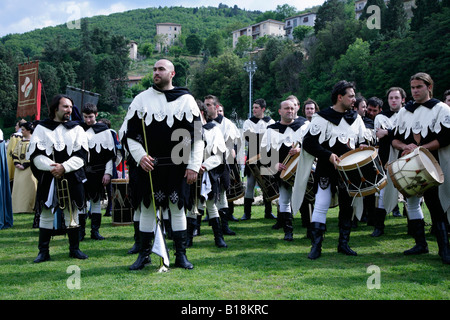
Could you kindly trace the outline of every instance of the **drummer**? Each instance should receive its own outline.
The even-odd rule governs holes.
[[[450,109],[445,103],[433,98],[433,81],[429,74],[423,73],[417,73],[410,78],[411,93],[414,100],[407,104],[399,112],[393,138],[392,145],[398,151],[400,157],[410,153],[420,146],[431,152],[440,165],[444,173],[444,184],[429,189],[423,194],[424,200],[429,210],[433,225],[439,249],[439,254],[443,263],[450,264],[450,254],[446,219],[450,210],[450,167],[449,163],[450,155]],[[407,197],[408,214],[410,221],[410,232],[414,238],[416,245],[411,249],[404,251],[404,255],[417,255],[429,252],[425,237],[424,218],[420,203],[421,198],[417,196]]]
[[[264,99],[256,99],[253,104],[252,110],[253,116],[245,121],[243,125],[243,135],[248,144],[247,159],[250,159],[260,154],[260,147],[261,139],[266,130],[268,125],[274,124],[275,122],[271,117],[265,116],[266,102]],[[247,178],[246,190],[244,198],[244,214],[240,220],[249,220],[251,217],[251,208],[254,201],[254,191],[256,184],[256,179],[250,169],[246,165],[244,172],[244,174]],[[263,198],[265,207],[265,218],[272,219],[270,218],[275,218],[272,213],[272,206],[271,201]]]
[[[382,112],[375,117],[374,126],[379,147],[378,152],[383,169],[388,162],[393,133],[393,130],[396,126],[398,113],[405,103],[406,93],[401,87],[390,87],[387,92],[387,97],[389,109]],[[387,213],[384,207],[383,199],[385,191],[385,189],[380,189],[378,201],[375,202],[374,226],[374,230],[371,236],[374,237],[378,237],[384,234],[385,224],[385,218]],[[399,211],[397,206],[393,213],[396,216],[401,214],[394,213]]]
[[[303,139],[302,151],[297,172],[293,192],[293,210],[298,210],[302,202],[306,183],[309,176],[314,159],[317,158],[317,164],[315,172],[315,184],[314,189],[316,193],[314,209],[311,220],[312,247],[308,259],[318,259],[321,255],[322,242],[326,228],[326,214],[332,202],[333,196],[337,196],[339,204],[339,235],[338,252],[354,256],[358,254],[349,247],[351,228],[351,221],[353,213],[352,200],[340,179],[336,167],[340,160],[340,156],[354,148],[359,143],[365,143],[364,132],[366,127],[360,116],[352,108],[355,102],[355,86],[351,83],[341,80],[333,87],[331,98],[333,105],[329,108],[320,111],[313,118]]]
[[[304,122],[296,121],[296,108],[294,104],[291,100],[286,100],[281,103],[278,111],[280,115],[280,121],[268,126],[262,138],[261,145],[261,149],[265,148],[270,157],[271,163],[271,168],[276,172],[275,177],[277,178],[279,187],[279,211],[277,219],[283,228],[285,235],[284,240],[289,241],[293,241],[293,215],[290,202],[292,194],[292,189],[291,185],[281,179],[280,176],[281,172],[286,169],[287,160],[300,152],[301,142],[304,131],[310,122]]]

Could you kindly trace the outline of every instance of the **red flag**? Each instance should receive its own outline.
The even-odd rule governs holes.
[[[17,113],[17,117],[23,117],[37,115],[38,103],[38,97],[39,85],[38,72],[39,62],[37,61],[18,65],[19,73],[18,103]],[[39,101],[40,99],[40,93],[39,95]]]
[[[36,109],[36,116],[35,120],[40,120],[41,110],[41,98],[42,82],[40,79],[38,82],[37,96]]]

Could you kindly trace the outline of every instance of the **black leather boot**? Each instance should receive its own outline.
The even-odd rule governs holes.
[[[187,234],[187,230],[184,230],[180,231],[173,231],[173,238],[175,249],[175,267],[178,267],[186,269],[193,269],[194,265],[190,262],[189,262],[186,256],[186,248]]]
[[[250,198],[244,198],[244,214],[241,219],[242,220],[247,220],[251,219],[251,210],[252,204],[254,200]]]
[[[91,239],[98,240],[102,240],[106,239],[104,237],[100,235],[99,231],[101,224],[101,220],[102,216],[101,213],[92,213],[91,218]]]
[[[240,220],[235,217],[234,216],[234,202],[230,201],[232,202],[228,202],[228,210],[227,212],[228,216],[228,220],[230,221],[234,221],[236,222]]]
[[[264,200],[265,210],[265,214],[264,218],[267,219],[276,219],[276,218],[272,213],[272,203],[273,202]]]
[[[340,232],[337,251],[346,255],[356,256],[357,254],[356,252],[349,247],[349,243],[352,223],[351,220],[345,220],[339,222],[339,234]]]
[[[373,233],[370,235],[373,237],[378,237],[384,234],[385,222],[386,214],[386,210],[381,208],[375,208],[374,223],[374,228],[375,226]]]
[[[188,217],[186,218],[187,222],[187,238],[186,245],[188,248],[192,247],[193,243],[194,231],[196,229],[197,219],[195,218]]]
[[[85,236],[85,232],[86,218],[86,214],[78,214],[79,225],[80,227],[79,233],[79,237],[80,241],[83,241]]]
[[[67,229],[67,233],[69,240],[69,257],[80,259],[87,259],[88,257],[87,255],[82,252],[79,248],[79,231],[80,231],[79,227],[75,227],[77,228],[69,228]]]
[[[128,254],[136,254],[139,252],[140,248],[140,236],[139,225],[140,225],[139,221],[134,221],[133,226],[134,224],[134,239],[135,241],[132,248],[128,251]]]
[[[283,217],[282,219],[284,234],[285,232],[284,240],[287,241],[293,241],[293,217],[291,213],[289,212],[280,212],[280,214],[279,215]]]
[[[204,214],[204,210],[202,209],[198,209],[199,214],[198,214],[196,219],[197,221],[196,226],[194,230],[193,236],[196,237],[196,236],[200,236],[201,228],[202,217]]]
[[[39,230],[39,241],[38,245],[39,251],[38,256],[35,258],[34,263],[38,263],[50,260],[49,249],[49,244],[54,230],[41,228]]]
[[[409,220],[409,230],[415,241],[416,245],[412,248],[403,252],[406,255],[414,255],[427,253],[429,252],[427,244],[425,237],[425,224],[423,219],[416,219],[412,220]]]
[[[172,240],[172,232],[171,221],[168,219],[163,219],[163,222],[165,234],[167,239]]]
[[[324,238],[324,234],[326,230],[326,225],[322,223],[317,222],[313,222],[310,224],[311,236],[311,245],[312,245],[309,255],[308,253],[308,258],[312,260],[314,260],[320,257],[321,255],[322,243]]]
[[[439,249],[439,255],[441,258],[444,264],[450,264],[450,250],[449,246],[448,233],[447,229],[446,222],[437,222],[436,224],[435,222],[436,230],[436,237]]]
[[[236,235],[236,233],[229,228],[228,223],[228,217],[227,210],[229,209],[224,208],[219,210],[219,214],[221,221],[223,235]]]
[[[137,260],[128,268],[131,270],[139,270],[143,269],[146,265],[151,263],[150,255],[152,242],[154,238],[154,233],[152,232],[144,232],[140,231],[140,249],[139,254]]]
[[[215,245],[220,248],[227,248],[227,245],[224,240],[222,230],[220,223],[220,218],[214,218],[209,220],[214,234]]]

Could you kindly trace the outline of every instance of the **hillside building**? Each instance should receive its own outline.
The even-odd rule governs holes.
[[[285,36],[290,39],[294,39],[292,33],[295,27],[303,25],[303,26],[307,26],[314,27],[316,17],[316,13],[309,12],[311,13],[306,13],[287,18],[286,17],[284,28],[285,32]]]
[[[265,35],[270,36],[279,36],[284,37],[285,33],[284,28],[284,23],[280,21],[270,19],[261,22],[232,32],[233,38],[233,48],[235,48],[238,42],[238,38],[242,36],[251,36],[253,40],[254,40],[260,37],[264,37]]]
[[[178,38],[181,33],[181,25],[174,23],[156,23],[156,40],[155,38],[156,45],[156,49],[159,53],[163,49],[167,49],[174,44],[176,39]]]

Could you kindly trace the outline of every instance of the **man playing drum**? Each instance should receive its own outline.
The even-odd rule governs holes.
[[[291,206],[292,186],[279,177],[281,172],[286,169],[287,160],[300,152],[300,146],[303,134],[309,122],[296,121],[296,109],[292,100],[286,100],[281,103],[279,108],[280,120],[274,124],[270,125],[262,138],[261,145],[261,149],[266,148],[267,152],[270,153],[271,166],[275,170],[279,188],[279,208],[278,219],[280,224],[283,228],[285,235],[284,240],[289,241],[293,241],[293,216]]]
[[[414,100],[399,111],[397,123],[394,134],[392,145],[399,153],[401,157],[411,153],[420,146],[428,150],[439,163],[445,176],[444,183],[439,186],[435,186],[425,191],[423,196],[430,213],[442,261],[446,264],[450,264],[450,255],[446,221],[447,215],[450,211],[450,134],[450,109],[445,103],[433,98],[433,81],[427,73],[417,73],[410,78],[411,92]],[[428,246],[425,238],[424,221],[424,216],[420,205],[421,195],[407,197],[408,213],[410,221],[410,231],[414,238],[416,245],[411,249],[404,251],[404,255],[414,255],[428,253]]]
[[[352,200],[339,176],[336,166],[340,161],[339,157],[365,141],[364,135],[365,125],[358,113],[352,109],[355,99],[355,89],[353,84],[344,80],[337,83],[332,90],[331,98],[333,106],[317,113],[313,118],[304,137],[299,165],[293,192],[293,210],[298,210],[302,203],[307,181],[314,159],[317,158],[317,164],[315,172],[315,184],[314,189],[316,193],[314,209],[311,220],[311,228],[312,246],[308,259],[316,259],[320,257],[324,233],[326,229],[326,214],[332,202],[333,196],[337,196],[339,204],[339,235],[338,252],[348,255],[358,255],[349,246],[349,242],[351,230],[351,221],[353,213]]]
[[[261,139],[268,126],[276,122],[271,117],[263,115],[266,109],[266,101],[263,99],[256,99],[253,104],[252,113],[253,111],[253,116],[245,121],[243,125],[243,134],[246,141],[248,142],[247,159],[257,156],[260,152],[260,147]],[[254,190],[257,182],[256,178],[247,165],[245,168],[244,173],[247,177],[246,192],[244,198],[244,214],[241,220],[247,220],[251,218],[251,208],[254,201]],[[265,211],[265,218],[273,218],[271,201],[264,199]]]

